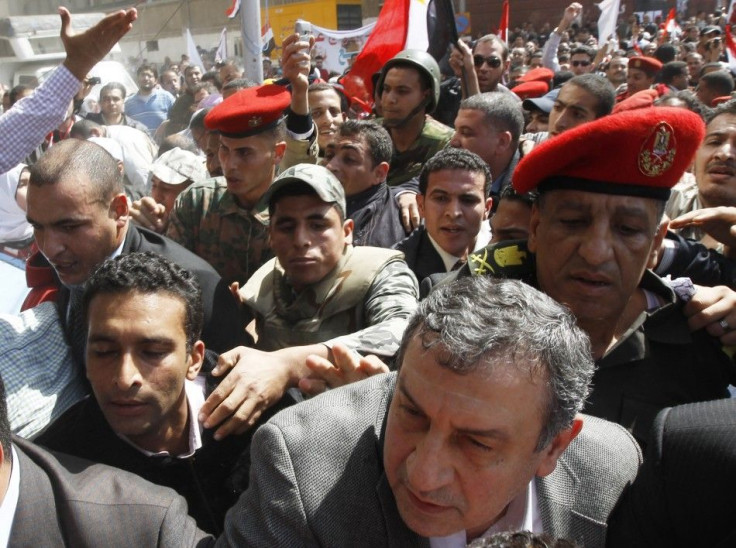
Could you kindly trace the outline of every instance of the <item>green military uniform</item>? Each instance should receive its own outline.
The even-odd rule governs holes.
[[[339,263],[325,278],[296,294],[276,258],[261,267],[240,291],[241,299],[256,322],[257,348],[268,352],[286,347],[322,343],[331,347],[337,341],[362,354],[374,354],[390,359],[397,351],[408,319],[416,308],[418,292],[417,281],[403,260],[403,254],[388,249],[347,245]]]
[[[640,444],[646,443],[649,431],[658,412],[663,408],[693,402],[728,397],[728,385],[736,382],[736,368],[731,360],[723,353],[717,340],[702,330],[691,333],[682,310],[683,303],[663,280],[650,271],[646,271],[639,286],[654,304],[637,318],[621,338],[596,363],[597,367],[593,379],[593,390],[582,412],[618,423],[629,429]],[[440,283],[449,283],[458,277],[485,275],[522,280],[536,287],[535,256],[527,250],[525,241],[508,241],[490,245],[469,255],[467,264],[457,271],[447,274]]]
[[[454,130],[426,115],[422,132],[409,149],[401,152],[394,149],[387,178],[387,182],[389,186],[399,185],[419,176],[423,164],[438,152],[447,146],[452,138]]]
[[[268,241],[268,213],[241,208],[229,192],[224,178],[219,177],[194,184],[180,194],[171,213],[166,235],[182,245],[211,264],[226,282],[238,281],[242,284],[259,268],[273,256]]]

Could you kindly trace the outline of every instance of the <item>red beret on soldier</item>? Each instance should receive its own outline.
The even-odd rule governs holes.
[[[549,86],[547,83],[540,81],[530,81],[519,84],[510,90],[517,95],[522,100],[541,97],[549,91]]]
[[[241,90],[214,107],[206,116],[204,122],[207,129],[219,131],[223,136],[231,138],[243,138],[260,133],[268,129],[275,127],[284,116],[284,112],[291,102],[291,95],[286,87],[274,84],[268,84]]]
[[[700,116],[685,109],[666,107],[652,107],[613,114],[579,126],[550,139],[536,147],[520,161],[513,175],[513,188],[520,194],[536,189],[540,192],[556,189],[570,189],[602,193],[645,197],[666,200],[672,187],[677,183],[691,162],[705,134],[705,126]]]
[[[640,57],[634,57],[629,59],[628,68],[632,68],[641,70],[651,77],[661,70],[663,65],[658,59],[652,57],[642,56]]]

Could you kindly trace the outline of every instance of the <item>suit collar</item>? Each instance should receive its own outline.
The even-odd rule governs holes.
[[[16,449],[20,471],[20,494],[10,535],[9,546],[62,546],[66,544],[58,518],[58,511],[55,504],[56,499],[53,487],[48,475],[24,450],[26,442],[14,436],[12,442]],[[42,526],[38,521],[42,516]]]

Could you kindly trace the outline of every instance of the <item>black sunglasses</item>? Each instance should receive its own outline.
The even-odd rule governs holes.
[[[495,56],[488,57],[484,57],[477,54],[473,56],[474,66],[479,69],[485,62],[492,68],[496,68],[500,67],[502,62],[501,59]]]
[[[592,61],[582,60],[576,60],[571,63],[573,67],[581,66],[586,67],[590,65]]]

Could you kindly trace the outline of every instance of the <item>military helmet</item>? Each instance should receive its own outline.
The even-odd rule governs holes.
[[[428,77],[432,90],[426,112],[430,113],[434,111],[438,103],[440,94],[440,70],[437,62],[427,51],[408,49],[400,52],[391,59],[385,63],[381,70],[376,87],[382,93],[383,86],[385,77],[389,69],[395,66],[409,66],[415,68]]]

